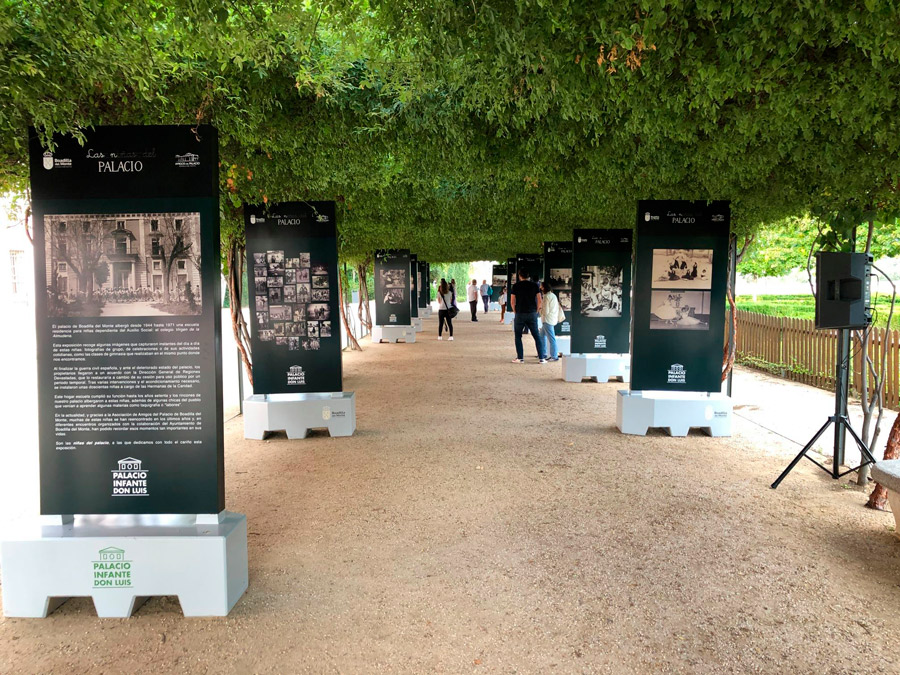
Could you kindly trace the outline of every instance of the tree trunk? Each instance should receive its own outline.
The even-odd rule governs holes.
[[[342,320],[347,336],[349,345],[352,350],[362,351],[362,349],[353,333],[349,322],[348,311],[348,303],[345,298],[344,291],[346,284],[346,276],[339,268],[338,273],[340,307]]]
[[[883,459],[886,460],[900,458],[900,414],[898,414],[893,423],[887,440]],[[866,505],[868,508],[885,511],[887,506],[887,490],[880,484],[876,483],[875,489],[872,492]]]
[[[230,311],[234,336],[249,382],[253,385],[252,365],[250,355],[250,346],[249,332],[243,317],[241,297],[242,293],[243,258],[244,252],[237,240],[233,239],[229,242],[226,254],[228,269],[227,282],[230,300]]]
[[[367,284],[367,268],[369,261],[368,258],[362,263],[357,265],[357,270],[359,278],[359,296],[358,317],[367,330],[371,332],[372,326],[372,320],[370,310],[370,301]]]

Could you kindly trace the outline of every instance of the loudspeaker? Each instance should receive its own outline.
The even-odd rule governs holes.
[[[859,253],[817,252],[815,323],[817,329],[843,328],[848,329],[863,329],[871,324],[872,318],[870,303],[870,273],[873,260],[871,254]]]

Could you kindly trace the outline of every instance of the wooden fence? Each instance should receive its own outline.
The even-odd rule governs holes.
[[[737,356],[741,363],[762,369],[793,381],[834,390],[837,330],[816,330],[812,320],[777,317],[737,310]],[[887,373],[884,391],[885,408],[900,409],[900,332],[873,327],[868,351],[878,369],[885,349],[887,353],[885,365]],[[862,375],[864,363],[858,339],[851,342],[853,358],[853,370],[852,389],[857,396],[862,390]],[[869,376],[869,389],[873,385]]]

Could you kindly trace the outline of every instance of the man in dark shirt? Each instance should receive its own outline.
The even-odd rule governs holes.
[[[522,336],[526,329],[532,333],[540,363],[547,363],[543,353],[541,341],[538,332],[538,316],[541,308],[542,298],[538,285],[529,279],[528,269],[522,268],[517,272],[518,280],[512,287],[510,298],[512,310],[515,316],[514,323],[515,344],[517,356],[512,363],[524,363]]]

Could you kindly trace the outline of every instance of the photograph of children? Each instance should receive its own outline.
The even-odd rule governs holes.
[[[275,339],[275,344],[281,346],[285,346],[287,343],[287,337],[283,336],[276,336]]]
[[[307,314],[309,320],[321,321],[330,319],[330,310],[328,304],[311,304],[307,306]]]
[[[310,268],[302,268],[296,271],[296,283],[310,283]]]
[[[275,336],[273,331],[275,330],[268,329],[264,330],[259,330],[259,337],[260,341],[270,342],[274,340]]]
[[[305,304],[300,306],[296,306],[293,311],[293,320],[295,323],[304,322],[306,321],[307,314]]]
[[[324,338],[332,336],[332,332],[331,321],[322,321],[319,328],[320,332],[320,337]]]
[[[652,267],[652,289],[711,289],[711,278],[713,266],[713,249],[654,249]]]
[[[310,337],[319,337],[319,321],[307,321],[307,335]]]
[[[255,309],[258,311],[267,311],[269,307],[268,300],[267,296],[261,295],[257,295],[255,299]]]
[[[562,289],[571,289],[572,279],[572,272],[571,268],[550,268],[550,278],[548,282],[552,290],[556,291]]]
[[[299,267],[304,268],[310,268],[310,253],[306,252],[307,253],[300,253],[299,258]]]
[[[283,288],[279,287],[269,287],[268,290],[268,298],[271,303],[279,303],[283,302]]]
[[[264,264],[262,265],[254,266],[254,275],[258,277],[259,276],[266,276],[268,271],[268,267]]]
[[[283,268],[284,258],[284,250],[270,250],[266,252],[266,264],[281,263]]]
[[[330,289],[312,289],[312,302],[326,302],[330,300]]]
[[[312,288],[328,288],[329,286],[328,275],[320,276],[312,275]]]
[[[581,303],[580,312],[582,316],[597,318],[604,317],[620,317],[622,309],[622,266],[610,265],[612,266],[587,266],[582,270],[581,281]]]
[[[289,268],[285,269],[284,276],[284,285],[292,284],[296,284],[296,276],[297,270]]]
[[[273,275],[281,275],[284,271],[284,262],[274,262],[272,263],[268,263],[267,268],[268,274]]]
[[[297,302],[305,304],[311,301],[311,291],[310,284],[306,283],[298,283],[296,286],[296,292]]]
[[[320,342],[318,338],[310,338],[302,341],[302,346],[304,350],[319,350],[320,346]]]
[[[288,307],[281,305],[272,305],[270,311],[270,319],[273,321],[284,321],[289,319],[290,311]]]
[[[262,252],[254,252],[253,255],[254,265],[266,265],[266,254]]]
[[[289,351],[296,351],[300,349],[300,343],[298,337],[288,337],[288,347]]]
[[[653,290],[651,296],[651,305],[650,330],[709,330],[709,324],[711,301],[711,291],[661,291]]]
[[[269,317],[268,313],[264,312],[257,312],[256,314],[258,329],[267,329],[269,326]]]
[[[566,312],[571,312],[572,308],[572,291],[558,291],[557,294],[560,306]]]
[[[296,285],[286,285],[283,290],[284,303],[296,303]]]
[[[288,336],[306,336],[306,323],[301,324],[292,322],[286,322],[286,326],[285,331]]]
[[[299,268],[299,260],[298,256],[293,258],[288,258],[286,261],[286,269],[295,269]]]
[[[284,286],[285,281],[283,276],[271,276],[271,275],[267,277],[267,285],[269,288],[274,287],[280,287]]]
[[[267,280],[266,276],[254,276],[254,282],[255,290],[257,294],[267,294]]]
[[[281,321],[277,322],[273,322],[272,325],[276,337],[285,335],[285,322]]]

